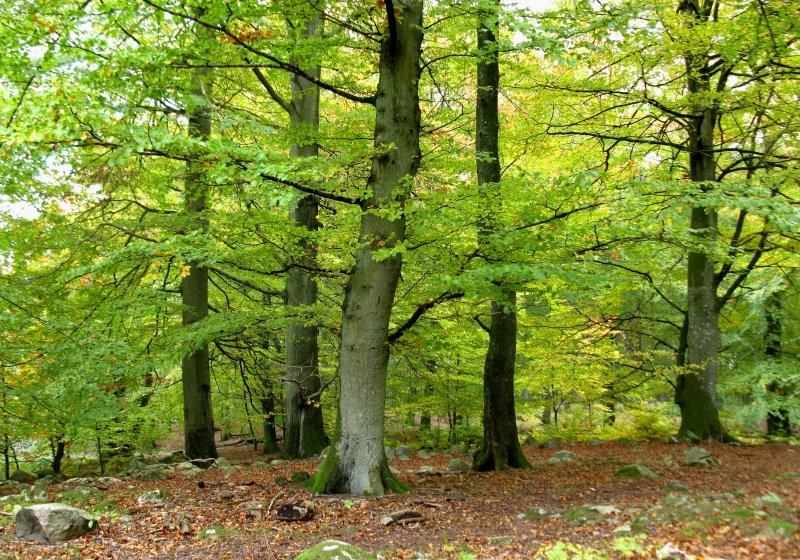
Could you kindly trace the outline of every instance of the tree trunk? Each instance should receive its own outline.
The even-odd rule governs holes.
[[[279,452],[275,422],[275,401],[274,396],[271,392],[269,395],[260,399],[263,421],[263,454],[273,454]]]
[[[484,391],[483,424],[483,438],[481,447],[474,457],[473,468],[479,471],[502,471],[509,467],[516,468],[526,468],[530,465],[520,446],[516,422],[514,390],[514,381],[516,350],[516,315],[513,308],[516,302],[516,294],[508,289],[505,293],[508,302],[493,301],[491,311],[491,321],[489,329],[489,346],[485,360],[483,381]]]
[[[482,444],[473,461],[473,468],[480,471],[493,470],[500,471],[510,467],[524,468],[530,466],[520,446],[516,423],[514,385],[517,327],[515,307],[517,293],[506,288],[503,292],[503,301],[492,301],[491,306],[491,321],[488,329],[489,341],[484,367],[483,382],[484,395]],[[490,9],[479,13],[478,42],[479,55],[477,68],[476,135],[476,157],[477,177],[487,203],[487,216],[493,207],[492,197],[501,178],[499,146],[499,116],[498,103],[499,81],[499,60],[497,44],[497,32],[500,4],[498,0]],[[481,226],[481,237],[492,235],[494,229],[490,215]]]
[[[405,237],[405,216],[402,210],[410,193],[420,158],[419,138],[420,118],[418,87],[422,33],[422,1],[409,0],[395,13],[394,1],[387,0],[385,4],[388,28],[381,45],[374,140],[377,155],[373,159],[368,184],[370,195],[363,201],[359,243],[355,264],[346,287],[343,308],[339,371],[341,384],[338,417],[338,432],[329,454],[314,482],[314,490],[326,492],[383,495],[386,489],[399,490],[403,488],[389,469],[384,449],[384,418],[387,368],[389,356],[388,334],[390,317],[402,262],[400,247]]]
[[[313,272],[317,264],[315,243],[306,240],[302,244],[302,253],[297,264],[290,269],[286,287],[290,319],[286,334],[286,372],[285,395],[284,452],[290,458],[301,458],[319,454],[329,442],[325,433],[319,395],[321,384],[318,359],[318,328],[313,317],[308,316],[302,308],[314,305],[317,299],[317,282]],[[291,80],[290,122],[294,133],[302,139],[292,143],[290,152],[292,157],[314,157],[318,155],[316,135],[319,124],[319,88],[305,78],[295,74]],[[314,233],[319,227],[318,217],[318,203],[314,195],[303,195],[291,211],[292,222],[298,227]],[[321,32],[322,19],[318,15],[306,22],[302,34],[307,37],[314,37]],[[309,75],[319,78],[321,69],[317,66],[304,69]]]
[[[710,253],[702,247],[715,240],[717,232],[717,210],[702,206],[691,208],[690,228],[700,247],[689,250],[687,272],[687,320],[685,366],[689,369],[677,379],[675,399],[681,410],[681,421],[678,437],[688,439],[726,439],[726,434],[720,421],[716,395],[719,349],[719,311],[715,273],[715,263]],[[698,99],[691,108],[693,116],[688,126],[689,140],[689,175],[692,182],[700,183],[699,192],[707,192],[716,180],[716,162],[714,152],[714,134],[718,113],[713,101],[706,101],[711,91],[708,54],[687,52],[685,56],[688,94]],[[680,10],[687,18],[687,24],[704,23],[711,17],[711,3],[705,0],[699,3],[682,2]]]
[[[781,314],[781,292],[779,291],[770,295],[765,303],[765,313],[766,325],[764,337],[765,343],[765,355],[767,360],[774,361],[780,360],[782,331]],[[791,435],[791,427],[788,410],[780,406],[770,408],[767,414],[767,434],[771,436],[786,437]],[[779,398],[785,395],[785,390],[778,379],[767,384],[767,390],[774,396]]]
[[[66,443],[62,436],[57,436],[51,440],[52,454],[53,454],[52,467],[53,472],[57,474],[61,473],[62,462],[65,455]]]
[[[4,434],[3,456],[4,458],[4,479],[9,481],[10,475],[10,446],[11,448],[10,439],[8,434]]]
[[[191,458],[202,458],[217,457],[214,435],[208,345],[205,341],[185,356],[182,361],[182,383],[183,389],[185,454]],[[208,317],[208,269],[198,261],[190,261],[188,273],[181,281],[183,311],[182,323],[186,328]],[[188,163],[185,183],[185,211],[192,229],[203,232],[208,228],[207,207],[207,186],[204,181],[200,164]],[[195,70],[193,90],[197,106],[189,114],[189,137],[207,140],[210,134],[211,122],[207,96],[210,85],[206,83],[207,69],[202,68]]]

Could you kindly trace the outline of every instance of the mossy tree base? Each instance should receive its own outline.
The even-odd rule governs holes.
[[[498,446],[494,448],[483,447],[474,455],[473,462],[473,469],[480,472],[493,471],[502,471],[508,468],[530,468],[531,464],[523,452],[519,444],[516,445],[511,444],[503,446]]]
[[[354,469],[346,471],[342,467],[342,462],[334,444],[332,444],[330,452],[316,474],[309,482],[308,487],[316,493],[335,494],[351,494],[375,496],[382,496],[388,491],[396,493],[403,493],[408,491],[408,486],[404,484],[392,473],[385,455],[374,467],[367,469]]]
[[[736,441],[733,437],[728,434],[720,421],[718,408],[713,397],[706,389],[699,375],[690,374],[680,376],[677,385],[675,402],[679,405],[681,413],[681,421],[677,437],[681,440],[693,441],[712,440],[727,442]]]

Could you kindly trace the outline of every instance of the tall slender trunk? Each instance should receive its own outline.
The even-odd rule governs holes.
[[[4,434],[3,439],[3,446],[4,468],[4,479],[7,480],[10,478],[10,447],[11,449],[10,439],[8,434]]]
[[[182,383],[183,389],[185,454],[191,458],[217,457],[214,437],[208,344],[203,342],[187,354],[182,361]],[[208,269],[199,261],[190,261],[187,275],[182,279],[181,286],[183,309],[182,323],[186,328],[208,317]],[[189,163],[186,171],[184,201],[184,209],[191,228],[196,231],[204,231],[208,229],[207,204],[207,188],[200,164]],[[190,111],[188,133],[191,138],[208,139],[211,129],[211,117],[207,98],[210,85],[207,80],[208,69],[200,68],[195,71],[192,93],[195,98],[195,107]]]
[[[685,366],[690,370],[677,379],[675,399],[681,410],[681,422],[678,437],[692,439],[724,439],[726,435],[719,418],[716,390],[719,363],[719,311],[714,258],[701,247],[715,241],[717,233],[717,213],[715,209],[700,205],[691,209],[690,228],[700,247],[689,250],[687,272],[687,320]],[[713,101],[708,99],[711,90],[709,60],[706,53],[686,52],[687,92],[695,100],[691,110],[693,117],[689,124],[689,175],[692,182],[699,183],[699,192],[708,192],[716,180],[716,161],[714,151],[714,131],[719,113]],[[681,12],[687,17],[687,25],[701,24],[708,21],[712,13],[711,1],[704,0],[699,3],[681,2]]]
[[[302,311],[303,307],[315,305],[317,298],[317,282],[313,272],[317,264],[315,242],[306,240],[302,244],[302,253],[296,265],[290,269],[286,285],[287,303],[291,315],[286,334],[286,371],[285,394],[284,451],[289,458],[306,457],[320,453],[329,442],[325,433],[319,394],[321,386],[318,353],[318,329],[313,318]],[[291,157],[314,157],[318,155],[316,136],[319,125],[319,88],[302,76],[294,74],[291,80],[290,122],[292,130],[300,139],[291,144]],[[317,198],[312,195],[304,195],[296,203],[291,212],[293,223],[298,227],[314,233],[319,227]],[[307,37],[313,37],[321,33],[322,19],[318,15],[306,22],[302,34]],[[310,75],[317,78],[321,75],[319,66],[304,69]]]
[[[501,302],[497,300],[491,302],[488,349],[485,358],[483,378],[484,399],[483,414],[483,438],[481,447],[474,457],[473,468],[480,471],[493,470],[500,471],[510,467],[522,468],[530,466],[520,446],[516,423],[514,387],[517,329],[516,310],[516,291],[504,288]],[[477,87],[476,116],[476,162],[478,182],[484,194],[486,217],[479,233],[483,238],[490,237],[495,231],[492,216],[497,199],[495,195],[501,176],[499,145],[499,58],[497,44],[498,19],[500,4],[498,0],[488,9],[479,13],[478,40]],[[485,250],[491,253],[493,248],[486,246]]]
[[[781,302],[782,294],[780,290],[770,295],[765,303],[765,312],[766,326],[764,336],[766,359],[774,362],[780,359],[781,351],[782,328],[781,315]],[[769,407],[766,421],[768,435],[784,437],[791,435],[791,424],[788,410],[781,405]],[[785,396],[786,392],[780,380],[776,379],[767,385],[767,389],[771,396],[778,399]]]
[[[386,488],[399,491],[402,487],[389,469],[384,449],[384,420],[387,370],[389,355],[389,321],[402,264],[402,252],[398,249],[405,239],[406,220],[404,210],[420,161],[419,135],[420,119],[418,84],[420,73],[420,51],[422,39],[422,1],[408,0],[395,12],[395,2],[387,0],[385,4],[388,27],[381,44],[374,138],[375,151],[368,183],[370,195],[363,201],[359,241],[355,264],[346,287],[343,307],[339,370],[341,383],[337,434],[328,456],[314,482],[315,490],[324,492],[383,495]]]
[[[66,448],[66,442],[63,436],[59,435],[51,439],[51,449],[53,458],[52,461],[52,469],[54,473],[59,474],[61,473],[62,462],[65,456]]]
[[[275,422],[275,399],[270,387],[270,393],[266,396],[260,398],[260,402],[263,421],[263,448],[262,452],[265,454],[272,454],[279,451]]]

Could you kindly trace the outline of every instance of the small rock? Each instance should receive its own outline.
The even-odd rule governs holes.
[[[62,497],[66,496],[70,498],[87,499],[96,499],[105,495],[104,491],[98,488],[91,486],[75,486],[75,487],[68,489],[61,493]]]
[[[688,465],[693,466],[702,466],[719,464],[719,460],[711,455],[708,451],[700,447],[694,447],[687,448],[684,452]]]
[[[22,492],[22,496],[28,501],[39,502],[43,503],[48,501],[47,485],[48,485],[46,480],[39,480],[32,486]]]
[[[98,525],[96,520],[85,511],[63,504],[53,503],[35,505],[23,508],[16,514],[16,537],[25,540],[31,540],[46,544],[50,544],[75,538],[97,529]]]
[[[419,467],[420,468],[416,471],[418,475],[419,474],[425,475],[438,474],[438,472],[434,466],[428,465],[423,465]]]
[[[405,445],[401,445],[396,448],[394,452],[395,454],[395,458],[402,460],[410,460],[413,455],[413,451],[410,447]]]
[[[170,473],[168,470],[156,469],[146,469],[146,470],[134,472],[132,475],[132,477],[138,480],[145,481],[155,481],[162,480],[168,477]]]
[[[688,493],[689,491],[687,487],[679,482],[672,481],[665,485],[664,489],[662,490],[662,494],[666,494],[675,493],[679,494]]]
[[[586,444],[592,446],[598,446],[602,445],[606,442],[605,441],[597,438],[592,438],[588,440],[587,439]]]
[[[30,473],[20,470],[16,470],[9,478],[9,480],[25,484],[33,484],[37,481],[37,477]]]
[[[458,458],[454,458],[448,463],[447,468],[448,471],[454,473],[464,473],[469,471],[469,465],[464,461]]]
[[[615,476],[630,478],[647,478],[652,480],[659,479],[658,475],[645,465],[636,463],[623,466],[618,470],[616,471]]]
[[[622,535],[632,533],[632,529],[630,525],[628,524],[624,524],[615,528],[613,531],[615,535]]]
[[[575,453],[567,450],[562,450],[557,452],[552,456],[548,459],[548,463],[563,463],[574,462],[576,458]]]
[[[668,542],[660,549],[656,553],[656,558],[659,560],[693,560],[695,556],[682,551],[672,543]]]
[[[556,439],[550,439],[540,444],[539,447],[542,449],[549,449],[557,447],[561,444],[560,440]]]
[[[436,456],[436,452],[434,450],[428,449],[420,449],[417,454],[419,458],[425,459],[429,459],[435,456]]]
[[[226,467],[232,466],[231,462],[226,458],[224,457],[219,457],[215,459],[213,466],[218,467]]]
[[[253,501],[242,504],[242,506],[248,516],[254,518],[258,520],[262,520],[264,515],[268,508],[263,502]]]
[[[252,468],[264,469],[268,467],[268,463],[261,461],[256,461],[252,463]]]
[[[142,504],[149,504],[160,505],[164,504],[166,500],[165,493],[160,489],[155,489],[144,493],[137,498],[137,503]]]
[[[387,460],[391,461],[394,457],[394,452],[390,447],[386,446],[385,445],[384,452]]]
[[[570,525],[583,525],[591,523],[596,523],[600,521],[605,517],[613,515],[621,512],[621,510],[615,506],[607,505],[585,505],[573,508],[564,512],[563,517],[568,521]]]
[[[281,459],[275,459],[270,462],[271,467],[272,466],[276,466],[281,465],[286,463],[288,461]]]
[[[772,492],[768,492],[757,499],[757,502],[762,505],[769,506],[779,506],[783,504],[782,499],[776,494]]]
[[[109,486],[117,484],[121,484],[123,481],[118,478],[106,476],[101,476],[94,479],[96,483],[105,486]]]
[[[129,470],[132,472],[144,471],[148,467],[142,460],[135,458],[131,460]]]
[[[223,475],[228,476],[235,474],[238,472],[238,468],[236,466],[230,465],[229,466],[225,466],[219,467],[219,470]]]

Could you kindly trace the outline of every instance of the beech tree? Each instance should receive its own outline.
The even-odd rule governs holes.
[[[420,161],[419,135],[420,131],[419,87],[423,8],[421,0],[409,0],[396,4],[390,0],[385,2],[386,30],[381,42],[374,135],[375,154],[367,183],[370,193],[361,203],[362,212],[356,261],[348,279],[343,307],[339,370],[341,389],[338,413],[338,430],[330,451],[314,482],[314,488],[319,491],[382,495],[387,487],[396,491],[402,487],[389,469],[384,449],[384,421],[387,366],[389,358],[389,322],[402,264],[402,251],[406,225],[404,210]]]
[[[290,314],[298,314],[291,318],[286,333],[286,358],[284,452],[288,457],[306,457],[320,453],[328,442],[324,429],[320,395],[322,386],[319,368],[318,329],[315,318],[302,309],[312,307],[317,301],[317,281],[314,275],[317,268],[314,241],[306,240],[300,244],[304,249],[296,265],[289,269],[286,287],[286,296]],[[281,103],[288,110],[291,124],[299,138],[292,143],[291,152],[294,157],[314,157],[319,154],[318,135],[319,119],[319,87],[302,75],[296,73],[291,76],[291,101]],[[303,194],[295,203],[291,212],[294,224],[311,232],[318,230],[318,200],[314,194]],[[311,13],[303,18],[288,24],[300,38],[312,38],[321,33],[322,21],[320,14]],[[299,60],[294,60],[309,76],[319,80],[321,73],[319,65],[309,67]]]
[[[208,346],[204,340],[198,348],[193,349],[182,359],[182,374],[185,452],[189,458],[218,457],[215,447]],[[201,262],[189,261],[187,274],[182,278],[181,289],[183,305],[183,325],[188,327],[208,317],[208,268]],[[185,209],[192,233],[202,235],[208,230],[208,186],[202,172],[202,163],[188,163],[184,194]],[[211,85],[205,69],[197,69],[194,73],[193,95],[194,107],[189,110],[188,132],[190,137],[202,141],[208,140],[211,133],[211,121],[209,91]]]
[[[758,2],[704,2],[657,3],[645,9],[627,2],[616,3],[612,9],[593,11],[589,3],[569,13],[569,27],[574,31],[576,22],[590,22],[583,42],[580,31],[568,39],[574,53],[583,53],[592,59],[587,77],[568,73],[560,83],[553,81],[546,86],[581,97],[581,116],[571,121],[565,106],[549,123],[550,134],[590,137],[607,156],[607,166],[624,145],[640,158],[650,157],[651,167],[664,167],[664,173],[652,175],[670,182],[670,188],[689,208],[690,217],[680,241],[686,258],[685,305],[659,292],[679,315],[675,362],[684,369],[675,380],[675,401],[681,409],[680,438],[721,439],[728,437],[720,421],[716,391],[720,362],[720,313],[770,249],[769,237],[776,234],[767,214],[782,190],[777,184],[765,192],[764,187],[793,160],[790,139],[775,129],[771,115],[785,114],[783,88],[797,78],[797,68],[790,62],[796,16],[784,1],[767,5]],[[652,283],[652,276],[640,266],[611,262]],[[616,244],[610,234],[594,247],[606,249]],[[720,237],[720,215],[724,220],[725,243]],[[558,56],[572,56],[563,51]]]
[[[521,449],[517,432],[515,406],[514,383],[517,332],[516,293],[514,289],[504,285],[501,277],[498,282],[499,297],[490,303],[490,324],[486,327],[489,337],[483,376],[484,403],[483,410],[483,438],[480,450],[475,454],[473,466],[476,470],[503,470],[508,467],[526,467],[530,465]],[[503,234],[493,224],[494,201],[501,176],[498,103],[499,81],[499,39],[498,35],[500,6],[499,0],[488,9],[479,10],[476,117],[475,126],[477,178],[485,199],[485,216],[480,226],[485,258],[491,262],[493,258],[492,237]]]

